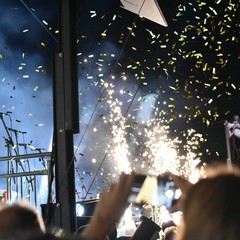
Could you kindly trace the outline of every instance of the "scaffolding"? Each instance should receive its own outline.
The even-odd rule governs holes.
[[[6,187],[5,193],[4,200],[10,203],[21,200],[25,200],[29,201],[33,205],[38,206],[38,194],[41,190],[37,185],[37,178],[43,176],[48,176],[48,163],[51,157],[51,152],[43,152],[45,153],[28,154],[9,156],[0,157],[0,162],[7,162],[7,172],[0,175],[0,179],[6,179],[6,183],[7,189]],[[36,169],[33,163],[36,158],[42,168]]]

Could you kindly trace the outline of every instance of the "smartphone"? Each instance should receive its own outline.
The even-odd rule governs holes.
[[[148,204],[149,205],[161,207],[162,206],[166,206],[166,208],[170,208],[179,196],[181,191],[177,188],[172,180],[159,176],[157,176],[136,175],[134,183],[131,189],[131,192],[128,200],[129,200],[130,203],[134,203],[140,205]]]

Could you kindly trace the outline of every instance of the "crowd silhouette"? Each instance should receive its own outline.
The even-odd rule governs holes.
[[[193,184],[184,178],[170,173],[163,174],[172,179],[182,192],[182,193],[174,209],[182,212],[182,218],[179,225],[172,221],[168,221],[160,226],[145,216],[142,217],[142,221],[133,234],[127,239],[136,240],[142,239],[151,240],[159,239],[164,240],[212,240],[239,239],[240,233],[240,203],[240,169],[237,167],[222,165],[207,169],[198,181]],[[104,192],[97,203],[90,221],[84,229],[78,233],[70,233],[58,234],[48,231],[41,216],[35,208],[24,202],[17,202],[10,204],[6,203],[2,203],[0,209],[0,240],[35,240],[57,240],[61,239],[96,240],[105,240],[110,239],[111,233],[122,216],[129,204],[128,199],[135,175],[131,174],[121,174],[117,183],[111,185],[108,191]]]

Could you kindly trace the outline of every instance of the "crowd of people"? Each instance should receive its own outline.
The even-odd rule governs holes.
[[[131,238],[131,240],[153,240],[157,239],[166,240],[224,240],[229,239],[234,240],[239,239],[240,233],[240,169],[237,167],[231,167],[220,165],[208,170],[194,185],[184,178],[170,173],[165,173],[165,175],[173,180],[182,193],[176,205],[176,209],[182,212],[182,218],[180,224],[173,223],[165,226],[157,226],[152,234],[144,234],[147,229],[144,224],[140,224]],[[112,185],[109,190],[102,194],[99,201],[96,206],[92,217],[86,228],[80,234],[74,234],[70,233],[63,235],[59,235],[47,231],[42,218],[35,208],[25,203],[2,204],[0,210],[0,240],[57,240],[61,239],[96,240],[107,240],[112,231],[120,219],[128,205],[128,198],[134,179],[134,173],[130,174],[121,174],[118,182]]]

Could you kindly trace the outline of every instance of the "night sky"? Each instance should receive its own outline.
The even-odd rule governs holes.
[[[167,9],[166,15],[175,13],[167,28],[133,14],[120,7],[120,0],[84,1],[77,2],[77,49],[79,84],[80,133],[75,135],[76,173],[76,181],[80,195],[98,172],[94,188],[99,187],[101,182],[108,182],[117,170],[111,150],[114,146],[112,127],[115,123],[120,128],[121,124],[125,125],[124,141],[128,145],[130,153],[129,159],[134,162],[136,158],[146,162],[143,149],[151,148],[144,142],[148,139],[143,133],[148,119],[154,119],[155,123],[168,127],[167,142],[177,138],[180,142],[177,147],[177,152],[182,155],[186,155],[186,151],[194,152],[201,162],[226,161],[227,155],[224,123],[231,120],[234,114],[239,114],[240,96],[239,98],[240,36],[239,1],[221,0],[203,1],[197,0],[179,1],[178,10]],[[12,112],[3,117],[9,127],[28,133],[19,135],[19,140],[29,143],[27,153],[32,153],[34,148],[42,148],[46,151],[51,151],[53,120],[52,89],[52,59],[58,50],[58,1],[35,0],[35,1],[0,0],[0,75],[1,113]],[[117,99],[122,102],[120,118],[111,115],[113,106],[108,101],[111,95],[115,104]],[[1,142],[0,155],[6,157],[7,151],[5,144],[6,132],[2,123],[0,127]],[[6,171],[5,163],[1,163],[1,171]],[[156,125],[152,125],[151,134],[155,131]],[[20,149],[22,154],[27,149]]]

